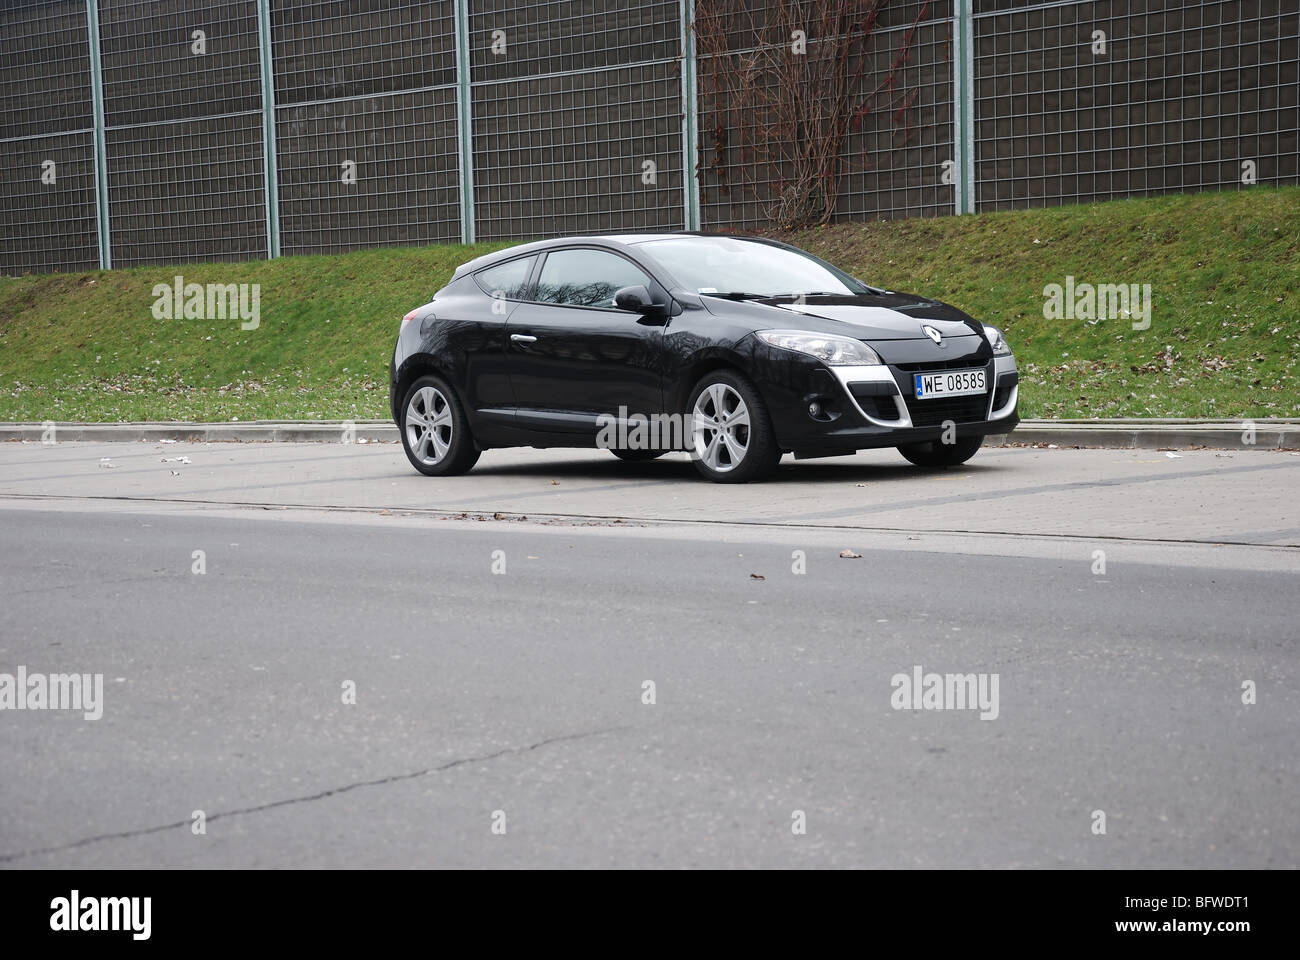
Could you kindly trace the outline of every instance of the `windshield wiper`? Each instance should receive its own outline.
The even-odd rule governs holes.
[[[797,293],[789,292],[763,294],[740,291],[732,291],[730,292],[715,292],[700,294],[704,296],[714,296],[734,300],[763,300],[770,299],[775,300],[788,299],[797,300],[801,298],[829,296],[834,297],[851,297],[855,295],[851,292],[819,291],[813,291]],[[873,293],[884,293],[884,291],[869,287],[867,288]]]

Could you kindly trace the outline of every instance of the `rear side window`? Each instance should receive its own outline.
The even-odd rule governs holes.
[[[540,302],[591,307],[614,307],[613,298],[616,291],[626,286],[639,285],[650,287],[652,281],[645,273],[629,261],[612,253],[590,249],[555,250],[549,253],[543,266],[535,299]]]
[[[509,261],[503,264],[485,269],[476,273],[475,278],[482,289],[490,296],[500,299],[522,299],[526,291],[526,285],[536,259],[535,255]]]

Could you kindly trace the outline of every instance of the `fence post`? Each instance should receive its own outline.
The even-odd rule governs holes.
[[[463,243],[475,243],[475,217],[474,196],[472,99],[468,0],[454,0],[454,15],[456,72],[458,95],[459,180],[461,208],[461,234]]]
[[[697,68],[694,38],[694,0],[680,0],[681,58],[681,80],[683,123],[681,131],[684,205],[684,227],[688,230],[700,230],[698,159],[698,107],[696,87]]]
[[[972,0],[954,0],[953,35],[953,131],[955,178],[954,214],[975,213],[974,77]]]
[[[260,65],[264,135],[264,185],[268,247],[268,259],[280,256],[277,141],[276,136],[276,119],[272,33],[269,0],[257,0],[259,31]]]
[[[92,134],[96,204],[96,218],[100,267],[105,270],[112,269],[112,259],[105,140],[105,116],[104,111],[98,16],[98,0],[86,0],[94,130]]]

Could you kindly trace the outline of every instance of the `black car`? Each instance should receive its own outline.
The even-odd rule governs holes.
[[[606,447],[625,460],[648,460],[671,450],[689,450],[700,474],[719,483],[758,480],[771,473],[785,452],[799,459],[848,454],[860,449],[893,446],[917,466],[952,466],[972,458],[987,434],[1005,434],[1017,424],[1018,378],[1015,361],[1000,331],[938,301],[876,288],[795,247],[761,238],[689,234],[638,234],[546,240],[510,248],[463,264],[430,302],[404,316],[391,365],[390,402],[407,455],[418,471],[433,476],[469,471],[483,450],[499,447]]]

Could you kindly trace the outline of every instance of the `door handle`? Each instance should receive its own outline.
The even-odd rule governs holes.
[[[537,338],[536,336],[517,334],[511,334],[510,338],[512,342],[528,344],[536,342]]]

